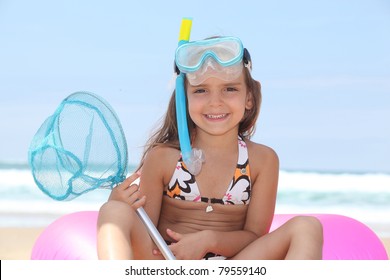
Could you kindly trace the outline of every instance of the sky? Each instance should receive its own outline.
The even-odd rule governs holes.
[[[272,147],[279,155],[281,169],[292,170],[353,172],[390,172],[390,1],[385,0],[253,1],[117,1],[100,1],[0,0],[0,162],[27,162],[27,151],[33,136],[45,119],[53,113],[62,100],[73,92],[88,91],[97,94],[107,100],[116,111],[126,134],[131,164],[136,164],[140,158],[146,139],[165,112],[172,89],[173,59],[182,17],[193,18],[191,41],[215,35],[230,35],[240,37],[245,47],[250,51],[253,62],[253,77],[261,82],[263,101],[256,132],[252,140]]]

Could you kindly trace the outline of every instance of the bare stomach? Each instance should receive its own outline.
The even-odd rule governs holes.
[[[207,203],[199,202],[193,202],[174,199],[164,196],[163,198],[158,228],[164,239],[167,240],[172,241],[166,234],[166,229],[168,228],[182,234],[195,232],[203,230],[228,231],[242,230],[244,226],[246,214],[248,207],[247,205],[232,205],[212,204],[213,211],[207,213],[206,211]]]

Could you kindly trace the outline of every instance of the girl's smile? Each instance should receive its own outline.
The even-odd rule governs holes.
[[[204,115],[208,120],[213,121],[217,121],[226,119],[229,115],[230,114],[206,114]]]

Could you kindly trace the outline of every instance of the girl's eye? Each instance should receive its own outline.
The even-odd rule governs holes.
[[[192,92],[195,93],[204,93],[207,91],[205,89],[199,88],[200,89],[196,89]]]
[[[225,91],[230,92],[234,92],[238,91],[237,88],[231,87],[227,87],[225,90]]]

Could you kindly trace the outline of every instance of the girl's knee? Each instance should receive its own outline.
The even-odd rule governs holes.
[[[99,211],[99,214],[103,214],[107,213],[111,215],[113,213],[115,213],[115,215],[119,215],[123,214],[124,215],[128,215],[132,213],[135,213],[135,210],[128,204],[124,202],[115,200],[111,200],[109,201],[108,201],[102,205]]]
[[[290,230],[290,247],[288,252],[286,256],[287,259],[322,259],[323,235],[323,231],[322,224],[316,217],[308,216],[297,216],[292,218],[288,223]]]
[[[120,201],[111,200],[107,202],[102,205],[99,211],[98,226],[102,225],[106,223],[120,224],[125,225],[132,221],[135,216],[136,216],[135,212],[132,207],[125,203]]]
[[[290,220],[293,225],[294,229],[300,233],[304,233],[312,235],[317,237],[321,239],[322,241],[323,235],[323,229],[322,224],[318,218],[311,216],[296,216]]]
[[[129,206],[123,202],[114,200],[109,200],[111,201],[108,201],[102,205],[99,211],[99,213],[104,213],[108,212],[117,211],[126,208],[130,207]]]

